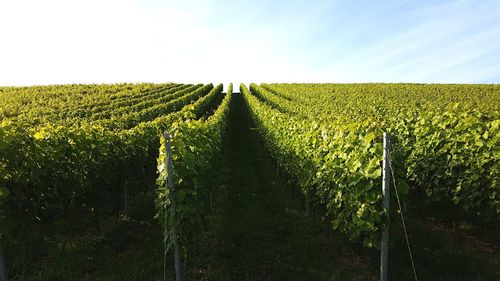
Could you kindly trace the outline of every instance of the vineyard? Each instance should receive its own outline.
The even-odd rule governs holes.
[[[0,272],[4,262],[11,280],[142,280],[175,279],[171,251],[179,244],[184,280],[377,280],[381,234],[386,229],[391,231],[389,280],[413,280],[399,218],[406,217],[420,280],[500,280],[500,85],[378,84],[241,84],[237,94],[231,83],[225,92],[222,84],[145,84],[65,85],[0,88]],[[393,184],[402,201],[402,209],[392,206],[388,214],[383,204],[382,181],[383,133],[390,134]],[[173,164],[173,171],[167,171],[167,153]]]
[[[381,208],[381,185],[382,135],[384,131],[393,135],[397,180],[403,194],[421,191],[431,201],[447,200],[459,205],[465,210],[482,218],[496,220],[500,212],[500,151],[499,88],[457,86],[367,85],[342,86],[330,85],[253,85],[249,86],[255,95],[251,95],[243,86],[242,91],[258,127],[271,152],[280,165],[303,189],[305,194],[309,194],[326,206],[328,214],[335,218],[332,222],[334,229],[339,229],[354,238],[363,237],[366,245],[370,247],[379,240],[378,233],[386,215]]]

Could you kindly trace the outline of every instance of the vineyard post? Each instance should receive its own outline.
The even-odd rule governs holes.
[[[383,137],[383,159],[382,182],[383,204],[385,211],[389,215],[390,182],[390,164],[391,166],[390,151],[391,147],[390,142],[390,138],[389,134],[384,132]],[[389,220],[386,226],[383,230],[381,245],[382,245],[381,250],[380,278],[380,281],[388,281],[388,254],[389,232]]]
[[[6,265],[5,264],[3,249],[1,243],[0,246],[0,281],[8,281]]]
[[[171,195],[171,214],[173,223],[171,231],[172,239],[174,254],[174,260],[176,281],[182,281],[182,275],[180,255],[175,223],[176,209],[176,201],[174,195],[175,190],[173,182],[173,163],[171,146],[170,137],[170,133],[164,132],[165,142],[165,152],[166,162],[167,178],[166,183]]]

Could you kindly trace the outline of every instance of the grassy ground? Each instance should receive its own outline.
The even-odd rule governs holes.
[[[256,131],[252,127],[242,96],[236,93],[231,108],[228,130],[225,136],[222,160],[218,176],[220,193],[214,196],[214,209],[208,216],[209,225],[205,232],[199,234],[199,243],[190,246],[192,253],[186,261],[185,280],[378,280],[378,251],[361,248],[361,243],[350,242],[342,235],[331,230],[327,218],[322,216],[321,206],[312,209],[313,216],[305,216],[303,199],[296,188],[286,183],[278,174]],[[163,267],[163,246],[160,228],[153,218],[154,210],[154,194],[150,191],[131,203],[130,218],[119,219],[115,216],[103,218],[100,228],[88,223],[65,220],[50,226],[35,228],[34,232],[23,235],[30,241],[20,239],[7,242],[4,246],[11,278],[15,281],[33,280],[95,280],[99,281],[126,280],[160,281]],[[417,214],[411,214],[408,224],[419,280],[452,281],[465,281],[500,280],[500,245],[498,227],[491,227],[487,230],[474,226],[419,218]],[[391,232],[390,259],[390,280],[414,280],[400,226],[394,221]],[[173,264],[169,252],[168,269],[172,270]],[[168,271],[168,277],[173,280],[172,272]]]
[[[264,148],[256,131],[252,129],[248,113],[241,95],[236,93],[233,101],[229,125],[225,140],[224,153],[224,165],[222,169],[224,193],[221,208],[220,236],[221,242],[219,252],[226,280],[349,280],[360,273],[343,271],[339,268],[339,258],[333,235],[326,230],[324,226],[305,216],[299,198],[292,198],[290,192],[282,179],[277,175],[275,166]],[[363,264],[358,265],[362,268],[367,266]]]
[[[459,225],[429,219],[415,218],[409,220],[408,225],[409,235],[417,273],[420,280],[448,281],[446,280],[465,281],[500,280],[500,257],[499,240],[500,234],[497,230],[491,229],[485,230],[465,224]],[[400,226],[395,226],[391,233],[390,252],[390,268],[391,280],[414,280],[405,240]]]
[[[15,281],[84,280],[112,281],[117,280],[157,280],[161,273],[163,252],[161,229],[153,220],[141,221],[126,218],[106,217],[101,223],[100,228],[82,221],[60,220],[49,226],[41,226],[30,229],[30,233],[24,234],[24,240],[9,241],[5,246],[10,279]]]

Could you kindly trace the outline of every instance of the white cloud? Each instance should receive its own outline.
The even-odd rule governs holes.
[[[465,82],[486,81],[494,76],[490,66],[500,63],[500,46],[495,38],[500,38],[500,9],[490,2],[483,2],[479,4],[474,1],[454,1],[405,12],[404,16],[408,18],[409,26],[402,28],[394,25],[394,32],[389,36],[382,37],[375,43],[368,42],[365,46],[352,50],[347,56],[330,58],[332,63],[324,67],[321,73],[332,73],[342,82]]]

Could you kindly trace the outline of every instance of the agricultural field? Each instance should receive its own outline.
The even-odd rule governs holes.
[[[10,280],[175,280],[174,253],[177,246],[184,280],[378,280],[382,231],[389,231],[389,280],[428,280],[500,280],[500,85],[458,84],[261,84],[239,85],[239,92],[230,84],[225,92],[222,84],[143,84],[33,86],[29,87],[0,87],[0,270],[3,263]],[[383,205],[383,133],[390,135],[390,205],[389,212]],[[414,271],[408,253],[413,253]]]
[[[25,280],[29,274],[40,271],[40,275],[49,280],[71,276],[84,277],[69,264],[67,269],[57,266],[34,268],[32,260],[45,255],[48,247],[64,247],[57,253],[64,255],[65,247],[75,247],[72,243],[61,245],[67,237],[59,237],[63,228],[66,235],[73,236],[90,227],[103,234],[103,220],[107,220],[110,233],[122,226],[108,221],[112,217],[119,217],[121,221],[128,221],[129,212],[137,218],[154,220],[154,182],[156,175],[156,160],[162,132],[167,129],[185,132],[184,141],[210,140],[195,146],[203,151],[205,159],[213,158],[218,148],[231,94],[222,94],[222,85],[142,84],[121,84],[117,85],[70,85],[18,88],[8,87],[0,89],[2,104],[2,118],[0,130],[0,182],[1,238],[5,242],[14,280]],[[177,147],[183,147],[181,137],[173,139]],[[94,236],[81,243],[92,243]],[[200,176],[204,174],[203,170],[197,169]]]
[[[348,85],[253,85],[249,87],[255,95],[250,95],[247,89],[242,90],[258,127],[277,163],[301,185],[305,192],[327,206],[327,212],[334,216],[333,227],[347,233],[354,238],[364,237],[366,245],[371,246],[378,241],[377,232],[385,214],[380,208],[380,187],[383,131],[392,135],[394,171],[397,183],[403,194],[422,192],[426,200],[434,202],[448,201],[462,207],[464,211],[481,219],[496,220],[500,212],[499,174],[500,170],[500,120],[499,116],[500,90],[499,86],[374,84]]]

